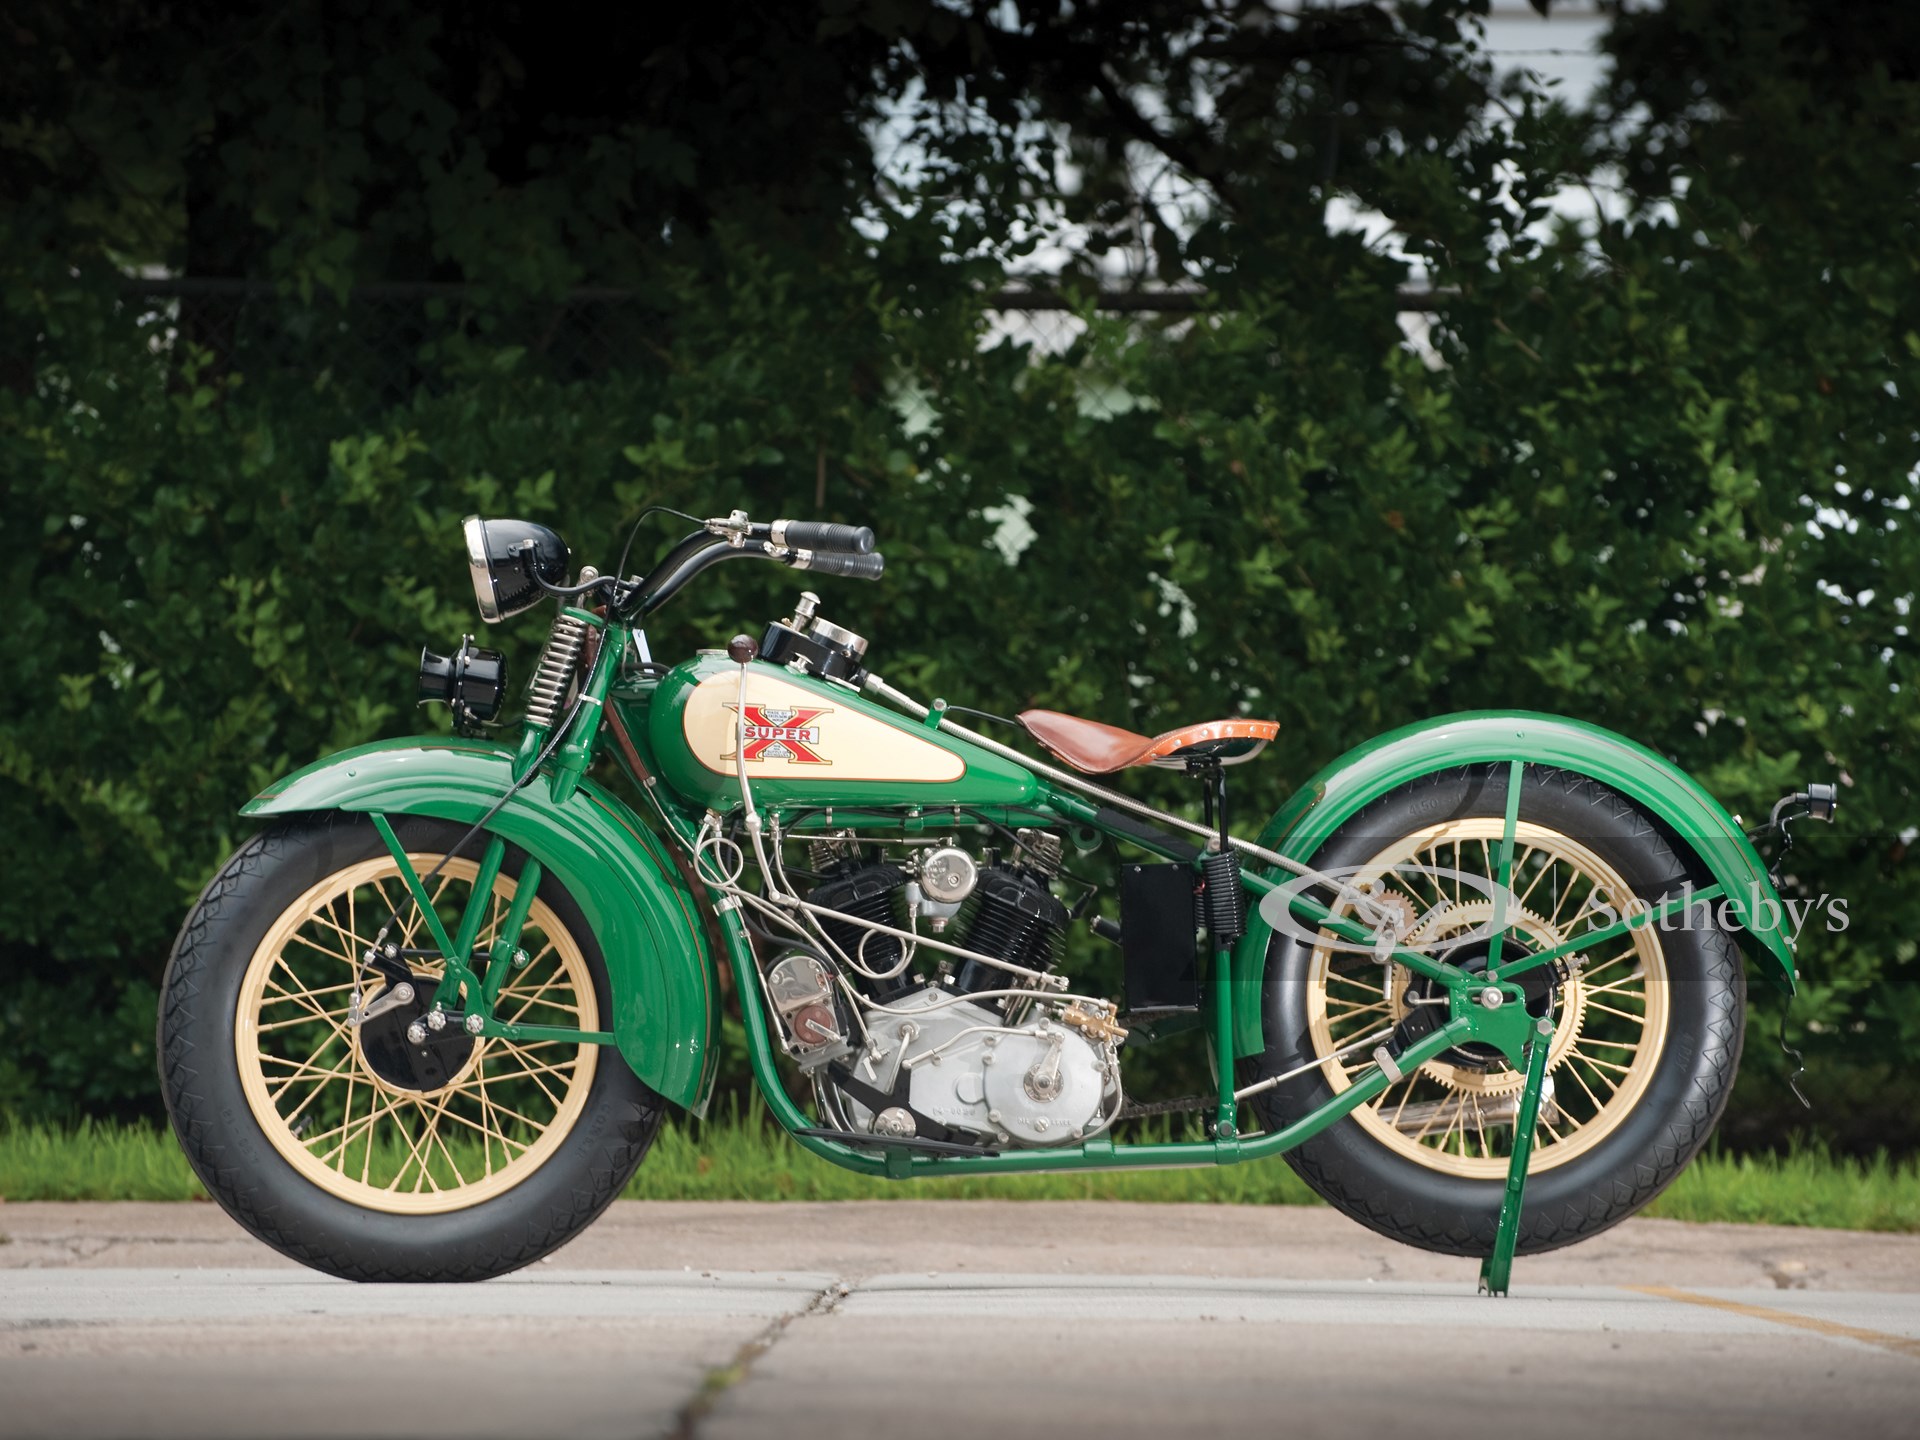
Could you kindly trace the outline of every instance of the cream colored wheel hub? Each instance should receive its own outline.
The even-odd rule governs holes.
[[[1530,1167],[1538,1172],[1567,1162],[1598,1144],[1633,1111],[1658,1068],[1669,1024],[1666,966],[1657,928],[1647,927],[1582,953],[1572,973],[1527,977],[1532,1009],[1553,1021],[1545,1093]],[[1353,1115],[1362,1128],[1389,1149],[1436,1171],[1471,1178],[1504,1179],[1523,1077],[1494,1052],[1464,1047],[1423,1064]],[[1484,961],[1485,941],[1446,950],[1447,941],[1484,933],[1494,909],[1486,891],[1461,876],[1494,882],[1503,823],[1500,817],[1476,817],[1429,827],[1397,841],[1374,856],[1354,878],[1416,917],[1406,942],[1469,968]],[[1621,905],[1633,892],[1617,872],[1588,847],[1558,831],[1522,820],[1516,829],[1511,889],[1521,900],[1502,945],[1505,960],[1565,943],[1606,920],[1596,907]],[[1322,944],[1312,956],[1308,980],[1308,1027],[1314,1054],[1324,1055],[1401,1021],[1414,1003],[1439,993],[1402,966],[1384,967],[1370,957]],[[1363,1054],[1325,1067],[1332,1089],[1344,1091],[1371,1061]]]
[[[595,1045],[463,1038],[445,1047],[451,1059],[441,1083],[421,1084],[369,1047],[380,1044],[377,1019],[358,1029],[347,1018],[356,984],[374,1000],[381,981],[359,966],[359,958],[396,906],[404,921],[390,937],[405,950],[432,948],[421,916],[408,905],[394,860],[383,855],[348,867],[324,879],[288,906],[258,944],[242,980],[235,1025],[236,1062],[249,1109],[271,1144],[301,1175],[334,1196],[367,1209],[424,1215],[468,1208],[504,1193],[539,1170],[577,1124],[593,1082],[599,1052]],[[503,1021],[594,1030],[602,1028],[592,978],[579,943],[544,900],[536,898],[519,942],[528,962],[507,975],[494,1009]],[[467,905],[479,867],[468,859],[447,863],[429,893],[450,934]],[[514,894],[515,881],[503,875],[496,880],[475,945],[476,966],[489,950]],[[444,966],[415,954],[404,960],[424,991],[415,1004],[425,1006]],[[430,873],[440,856],[411,855],[416,874]]]

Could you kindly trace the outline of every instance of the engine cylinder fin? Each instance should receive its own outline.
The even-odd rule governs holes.
[[[1048,891],[1044,882],[1021,867],[998,865],[982,871],[975,891],[962,913],[962,946],[1034,970],[1049,970],[1057,957],[1059,938],[1069,918],[1066,907]],[[961,969],[955,983],[962,993],[1007,987],[1007,973],[971,959]]]
[[[829,938],[847,955],[870,972],[885,973],[898,964],[903,954],[902,941],[853,922],[857,920],[898,927],[897,897],[908,878],[898,865],[846,862],[807,895],[811,903],[838,911],[855,919],[842,920],[822,917],[821,924]],[[918,987],[906,973],[885,981],[874,981],[855,972],[853,978],[859,987],[882,1004]]]

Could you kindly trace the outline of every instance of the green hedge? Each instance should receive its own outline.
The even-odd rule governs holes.
[[[1063,354],[988,342],[979,286],[1000,265],[935,208],[905,206],[877,231],[782,198],[705,216],[695,241],[645,242],[641,307],[618,346],[588,365],[553,341],[592,321],[558,296],[612,264],[575,236],[601,202],[602,172],[517,191],[543,241],[512,235],[520,285],[463,251],[450,262],[489,282],[397,315],[350,292],[387,230],[336,205],[308,236],[298,193],[260,201],[257,270],[282,282],[277,300],[151,302],[126,292],[132,263],[181,253],[182,159],[207,153],[191,123],[135,133],[138,108],[103,118],[63,91],[36,123],[0,127],[11,206],[0,214],[0,592],[7,596],[7,702],[0,713],[0,1106],[30,1116],[151,1112],[154,987],[179,918],[245,829],[235,809],[270,777],[344,745],[443,723],[410,703],[416,647],[475,628],[456,533],[465,512],[519,513],[557,525],[583,561],[609,564],[642,505],[816,515],[873,524],[890,562],[883,586],[825,581],[825,611],[873,637],[878,667],[903,688],[1000,711],[1039,703],[1149,730],[1248,704],[1283,721],[1280,741],[1246,779],[1243,815],[1269,809],[1321,762],[1382,729],[1456,708],[1537,707],[1609,725],[1669,753],[1750,821],[1801,780],[1842,778],[1841,825],[1806,833],[1788,865],[1790,894],[1849,899],[1845,933],[1809,928],[1796,1024],[1825,1104],[1809,1121],[1785,1097],[1770,1005],[1760,1003],[1729,1137],[1765,1145],[1806,1124],[1844,1149],[1920,1143],[1920,1090],[1900,1065],[1920,1038],[1920,894],[1902,885],[1917,780],[1908,606],[1920,539],[1911,518],[1920,324],[1910,186],[1885,135],[1911,135],[1911,93],[1891,85],[1846,109],[1801,116],[1826,148],[1758,227],[1753,170],[1701,158],[1679,206],[1647,197],[1596,231],[1530,232],[1584,141],[1562,113],[1528,108],[1513,132],[1376,158],[1376,199],[1395,199],[1433,282],[1453,295],[1424,350],[1404,344],[1392,297],[1405,267],[1313,222],[1252,239],[1211,273],[1213,306],[1179,323],[1093,315]],[[785,608],[788,578],[740,566],[710,575],[661,618],[656,655],[714,643]],[[97,127],[159,177],[108,205],[80,141]],[[450,236],[483,199],[432,190],[422,234]],[[525,675],[541,634],[532,616],[498,634]],[[146,101],[192,113],[208,93],[152,81]],[[604,142],[664,186],[632,137]],[[641,555],[673,534],[650,521]]]

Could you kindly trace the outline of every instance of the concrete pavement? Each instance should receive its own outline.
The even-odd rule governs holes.
[[[1103,1204],[908,1201],[837,1205],[623,1204],[551,1261],[484,1287],[353,1286],[301,1271],[256,1244],[210,1205],[0,1205],[0,1436],[653,1436],[861,1435],[896,1427],[916,1436],[1259,1434],[1350,1436],[1385,1427],[1481,1438],[1495,1425],[1548,1425],[1555,1434],[1904,1435],[1920,1432],[1920,1238],[1634,1220],[1589,1245],[1517,1263],[1515,1296],[1499,1302],[1473,1296],[1473,1265],[1395,1246],[1324,1210]]]

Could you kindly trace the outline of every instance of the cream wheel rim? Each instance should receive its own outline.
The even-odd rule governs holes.
[[[1548,1047],[1547,1080],[1530,1169],[1543,1170],[1567,1163],[1600,1143],[1631,1114],[1658,1069],[1670,1018],[1666,963],[1657,927],[1648,926],[1582,953],[1578,968],[1552,984],[1553,1035]],[[1470,1178],[1505,1178],[1523,1077],[1503,1060],[1476,1053],[1461,1064],[1448,1052],[1416,1069],[1353,1114],[1360,1127],[1388,1148],[1436,1171]],[[1387,846],[1356,873],[1355,882],[1379,895],[1403,897],[1413,908],[1409,944],[1445,940],[1489,921],[1493,904],[1467,882],[1449,883],[1449,873],[1494,879],[1503,820],[1477,816],[1422,829]],[[1543,825],[1522,821],[1516,827],[1511,889],[1521,902],[1503,945],[1507,958],[1565,943],[1594,925],[1597,905],[1623,906],[1634,892],[1611,866],[1581,842]],[[1308,977],[1309,1034],[1316,1055],[1322,1056],[1400,1021],[1407,1014],[1412,972],[1324,944],[1314,951]],[[1373,1062],[1363,1053],[1325,1067],[1332,1089],[1343,1091]]]
[[[597,1045],[481,1038],[446,1084],[432,1090],[408,1089],[380,1075],[368,1063],[347,1014],[357,977],[371,993],[378,982],[358,967],[358,959],[405,893],[392,857],[382,856],[334,872],[296,899],[270,927],[249,961],[237,1005],[235,1047],[242,1087],[255,1120],[277,1152],[320,1189],[363,1208],[409,1215],[467,1209],[508,1191],[540,1169],[570,1134],[584,1109],[599,1057]],[[495,1004],[495,1015],[508,1022],[600,1029],[593,981],[578,942],[543,899],[535,898],[519,943],[528,963],[508,974]],[[448,861],[429,893],[451,932],[471,893],[478,868],[470,859]],[[473,954],[484,958],[510,905],[516,882],[503,874],[497,878]],[[404,904],[395,937],[404,949],[419,945],[423,918]],[[443,965],[414,956],[406,962],[416,974],[437,984]],[[440,856],[409,855],[417,875],[430,873]]]

